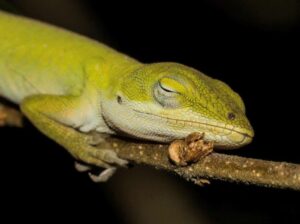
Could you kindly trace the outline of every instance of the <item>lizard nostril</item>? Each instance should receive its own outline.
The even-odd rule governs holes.
[[[122,104],[122,100],[121,96],[117,96],[117,102],[120,104]]]
[[[228,112],[228,119],[231,120],[235,120],[236,116],[234,113],[230,112],[229,114]]]

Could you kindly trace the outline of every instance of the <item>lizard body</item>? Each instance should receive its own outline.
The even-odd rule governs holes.
[[[92,146],[92,140],[86,133],[93,131],[108,134],[124,134],[131,137],[162,142],[169,142],[175,139],[183,138],[190,133],[196,131],[205,133],[205,139],[214,142],[216,147],[228,149],[240,147],[251,142],[253,135],[253,130],[245,114],[245,108],[241,97],[224,83],[189,67],[176,63],[162,63],[144,64],[96,41],[51,25],[0,11],[0,96],[20,105],[21,110],[28,119],[43,133],[66,148],[76,159],[88,164],[111,169],[114,165],[125,165],[126,161],[119,158],[109,149],[98,150]]]

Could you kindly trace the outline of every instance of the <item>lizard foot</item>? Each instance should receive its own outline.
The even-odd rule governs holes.
[[[100,134],[98,135],[86,135],[85,137],[85,141],[77,150],[71,151],[71,154],[78,160],[86,164],[98,167],[104,168],[108,168],[115,165],[115,166],[126,167],[127,167],[128,161],[119,158],[115,151],[109,149],[97,147],[93,146],[105,141],[106,137],[107,136]],[[106,146],[101,146],[104,147]]]
[[[104,168],[108,168],[112,165],[115,165],[123,167],[127,167],[128,161],[120,158],[118,156],[113,150],[109,149],[104,149],[95,147],[95,145],[97,145],[105,142],[108,135],[100,133],[93,133],[93,134],[89,136],[87,142],[90,145],[83,151],[82,152],[82,158],[80,158],[82,161],[87,163],[88,164],[99,166]],[[109,165],[110,166],[104,166],[98,165],[96,161],[94,160],[98,160],[103,162]]]
[[[75,150],[73,156],[80,161],[75,163],[75,169],[80,172],[88,172],[91,179],[95,182],[103,182],[113,175],[118,167],[127,167],[128,161],[123,159],[119,158],[115,151],[108,149],[96,147],[93,145],[97,145],[100,143],[104,143],[107,135],[100,134],[96,134],[92,133],[91,135],[86,136],[85,144],[82,145],[78,151]],[[98,167],[106,169],[98,175],[94,174],[95,168],[100,168]],[[106,146],[101,146],[104,147]]]

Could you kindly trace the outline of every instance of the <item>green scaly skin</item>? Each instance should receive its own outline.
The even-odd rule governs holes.
[[[213,141],[217,148],[231,149],[240,147],[251,142],[254,134],[251,126],[245,115],[245,109],[242,98],[223,82],[209,77],[194,69],[177,63],[163,63],[143,64],[98,42],[71,32],[43,23],[22,17],[0,12],[0,95],[20,105],[22,111],[29,120],[43,133],[66,148],[76,159],[88,164],[111,169],[114,165],[125,165],[126,161],[120,159],[109,149],[98,150],[92,146],[92,139],[86,133],[92,131],[107,134],[124,134],[131,137],[162,142],[169,142],[175,139],[182,138],[192,132],[204,132],[206,140]]]

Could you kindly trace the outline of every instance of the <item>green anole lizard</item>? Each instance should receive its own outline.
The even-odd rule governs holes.
[[[194,69],[178,63],[160,63],[144,64],[96,41],[51,25],[3,12],[0,13],[0,96],[20,105],[21,111],[41,132],[61,145],[77,160],[89,165],[105,168],[98,180],[106,180],[115,170],[115,166],[125,166],[127,161],[121,159],[110,149],[98,149],[93,146],[95,140],[86,133],[93,131],[103,134],[126,135],[130,137],[161,142],[169,142],[175,139],[182,139],[190,133],[195,131],[205,133],[205,140],[213,142],[216,148],[232,149],[240,147],[251,142],[254,132],[245,114],[245,108],[242,99],[229,86]],[[101,135],[96,141],[101,141]]]

